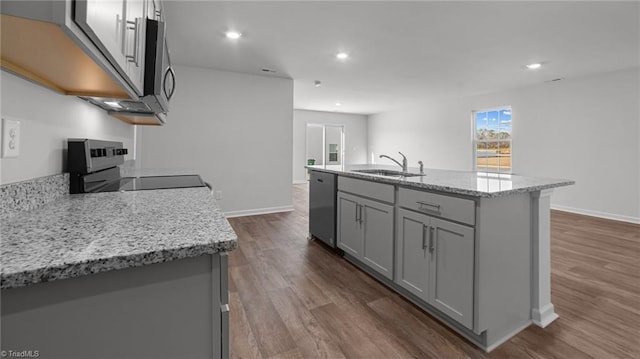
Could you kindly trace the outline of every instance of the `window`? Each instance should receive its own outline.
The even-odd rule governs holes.
[[[511,173],[512,169],[512,114],[510,106],[502,108],[473,112],[474,126],[474,167],[476,171],[504,173]]]

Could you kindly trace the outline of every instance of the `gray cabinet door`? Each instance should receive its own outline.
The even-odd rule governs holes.
[[[363,262],[375,270],[389,279],[393,280],[393,233],[394,207],[389,205],[378,202],[365,199],[360,199],[362,210],[363,251]]]
[[[140,94],[143,94],[144,82],[145,48],[146,36],[146,7],[146,0],[126,0],[124,48],[124,53],[127,60],[125,71],[131,83]]]
[[[146,9],[145,0],[76,0],[74,21],[101,51],[121,75],[125,77],[133,88],[139,95],[143,94],[144,77],[145,33],[144,21]]]
[[[426,215],[409,211],[401,208],[398,210],[397,223],[396,264],[396,277],[395,282],[413,294],[428,302],[429,258],[428,241],[429,229],[428,224],[430,218]]]
[[[338,226],[337,231],[338,247],[347,253],[359,259],[362,258],[363,239],[361,231],[361,209],[358,202],[361,198],[340,192],[338,192],[338,197],[337,201],[338,205]]]
[[[470,227],[435,218],[430,218],[430,223],[434,230],[433,237],[435,248],[431,257],[429,281],[429,303],[471,330],[473,326],[473,291],[474,257],[474,229]]]
[[[74,20],[78,25],[100,49],[111,62],[123,71],[128,63],[124,53],[125,12],[125,0],[78,0],[76,3]]]

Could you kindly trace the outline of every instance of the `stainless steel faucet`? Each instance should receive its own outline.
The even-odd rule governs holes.
[[[420,174],[424,174],[424,165],[422,161],[418,161],[420,172]]]
[[[389,156],[385,155],[380,155],[380,158],[387,158],[393,161],[401,167],[403,172],[407,172],[407,158],[401,152],[397,152],[403,157],[402,163],[401,163],[398,161]]]

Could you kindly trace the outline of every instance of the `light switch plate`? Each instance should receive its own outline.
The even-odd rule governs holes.
[[[19,156],[20,140],[20,121],[6,118],[2,118],[2,158],[8,158],[17,157]]]

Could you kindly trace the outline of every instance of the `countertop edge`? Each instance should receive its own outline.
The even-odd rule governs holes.
[[[338,170],[305,166],[309,170],[330,173],[353,178],[368,180],[372,180],[376,182],[384,183],[422,189],[433,190],[442,192],[472,196],[472,197],[493,198],[523,193],[535,192],[543,190],[576,184],[574,180],[558,180],[558,182],[551,184],[545,184],[518,189],[514,189],[494,192],[483,192],[457,188],[425,183],[419,183],[404,181],[400,179],[374,175],[365,173],[360,173],[349,171]]]
[[[181,248],[165,249],[123,256],[118,256],[87,261],[70,263],[55,267],[45,267],[32,270],[10,273],[3,273],[0,279],[0,289],[10,289],[59,280],[67,279],[116,270],[167,262],[205,255],[232,251],[238,247],[237,236],[211,244],[198,245]]]

